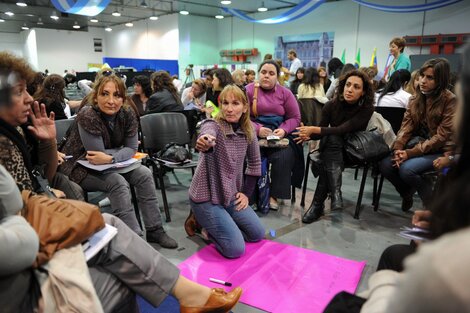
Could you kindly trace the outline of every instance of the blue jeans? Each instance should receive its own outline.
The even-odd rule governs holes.
[[[217,250],[226,258],[237,258],[241,256],[245,253],[245,241],[250,242],[256,242],[262,240],[265,235],[265,230],[259,218],[250,206],[245,209],[240,211],[236,211],[234,201],[227,207],[220,205],[215,205],[210,202],[196,203],[190,200],[190,206],[199,224],[207,230],[211,239],[215,244]]]
[[[392,156],[384,158],[380,163],[380,172],[391,182],[402,197],[406,197],[412,195],[416,189],[425,206],[427,205],[432,195],[432,183],[420,176],[425,172],[433,170],[433,161],[442,155],[440,154],[433,154],[429,155],[425,155],[409,159],[402,163],[398,169],[393,167]]]

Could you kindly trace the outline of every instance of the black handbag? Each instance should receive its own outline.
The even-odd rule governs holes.
[[[348,157],[354,163],[361,163],[377,161],[383,158],[390,153],[389,147],[385,142],[381,133],[378,130],[374,129],[369,131],[361,131],[346,135],[345,140],[344,147]]]
[[[155,157],[162,160],[173,163],[178,164],[182,164],[190,162],[192,158],[192,156],[188,149],[184,146],[176,143],[169,143],[159,152],[157,153]]]

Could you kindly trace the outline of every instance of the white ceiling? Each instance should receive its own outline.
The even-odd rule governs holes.
[[[109,26],[146,19],[153,15],[158,16],[172,14],[176,13],[183,9],[187,10],[193,15],[214,18],[215,15],[220,14],[227,16],[227,14],[220,9],[225,6],[221,4],[219,0],[195,0],[173,1],[165,0],[161,1],[153,0],[112,0],[106,9],[95,17],[100,21],[97,23],[90,22],[90,17],[68,14],[62,14],[52,5],[51,1],[45,0],[23,0],[29,6],[21,7],[16,5],[17,0],[6,0],[0,2],[0,19],[5,21],[0,23],[0,32],[19,33],[24,25],[29,27],[74,30],[72,27],[76,22],[82,27],[79,31],[86,31],[88,26],[99,27],[103,28]],[[257,12],[257,8],[263,3],[269,10],[291,8],[303,0],[232,0],[231,4],[226,6],[241,10],[246,13],[252,13]],[[57,21],[50,18],[54,11],[60,17]],[[112,16],[112,13],[117,10],[122,13],[120,17]],[[9,16],[4,13],[8,11],[14,12],[14,16]],[[41,18],[43,25],[37,24]],[[146,3],[147,7],[141,6]]]

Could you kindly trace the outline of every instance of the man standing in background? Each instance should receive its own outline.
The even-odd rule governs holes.
[[[296,73],[298,68],[302,67],[302,63],[300,59],[298,58],[297,57],[296,51],[294,49],[290,49],[288,52],[288,60],[292,62],[289,69],[289,77],[288,82],[289,80],[289,85],[296,77]]]

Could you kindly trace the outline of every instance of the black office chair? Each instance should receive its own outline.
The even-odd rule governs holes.
[[[156,159],[153,155],[162,149],[167,143],[176,143],[182,145],[190,145],[190,140],[186,116],[181,113],[171,112],[165,113],[155,113],[142,116],[140,120],[142,132],[142,145],[144,152],[149,153],[148,165],[152,166],[155,184],[158,180],[161,191],[164,204],[164,209],[167,223],[171,221],[164,181],[163,177],[167,169],[171,170],[178,169],[191,169],[194,175],[194,169],[197,165],[197,162],[192,161],[183,165],[171,165]]]
[[[56,132],[56,138],[58,146],[62,143],[66,136],[67,131],[75,121],[74,117],[69,119],[55,120]]]
[[[383,116],[390,123],[393,130],[397,135],[400,130],[403,118],[407,108],[395,107],[375,107],[375,111]],[[384,177],[381,173],[380,177],[380,181],[377,188],[377,177],[374,178],[373,197],[373,203],[374,211],[377,211],[378,209],[382,188],[383,186]]]

